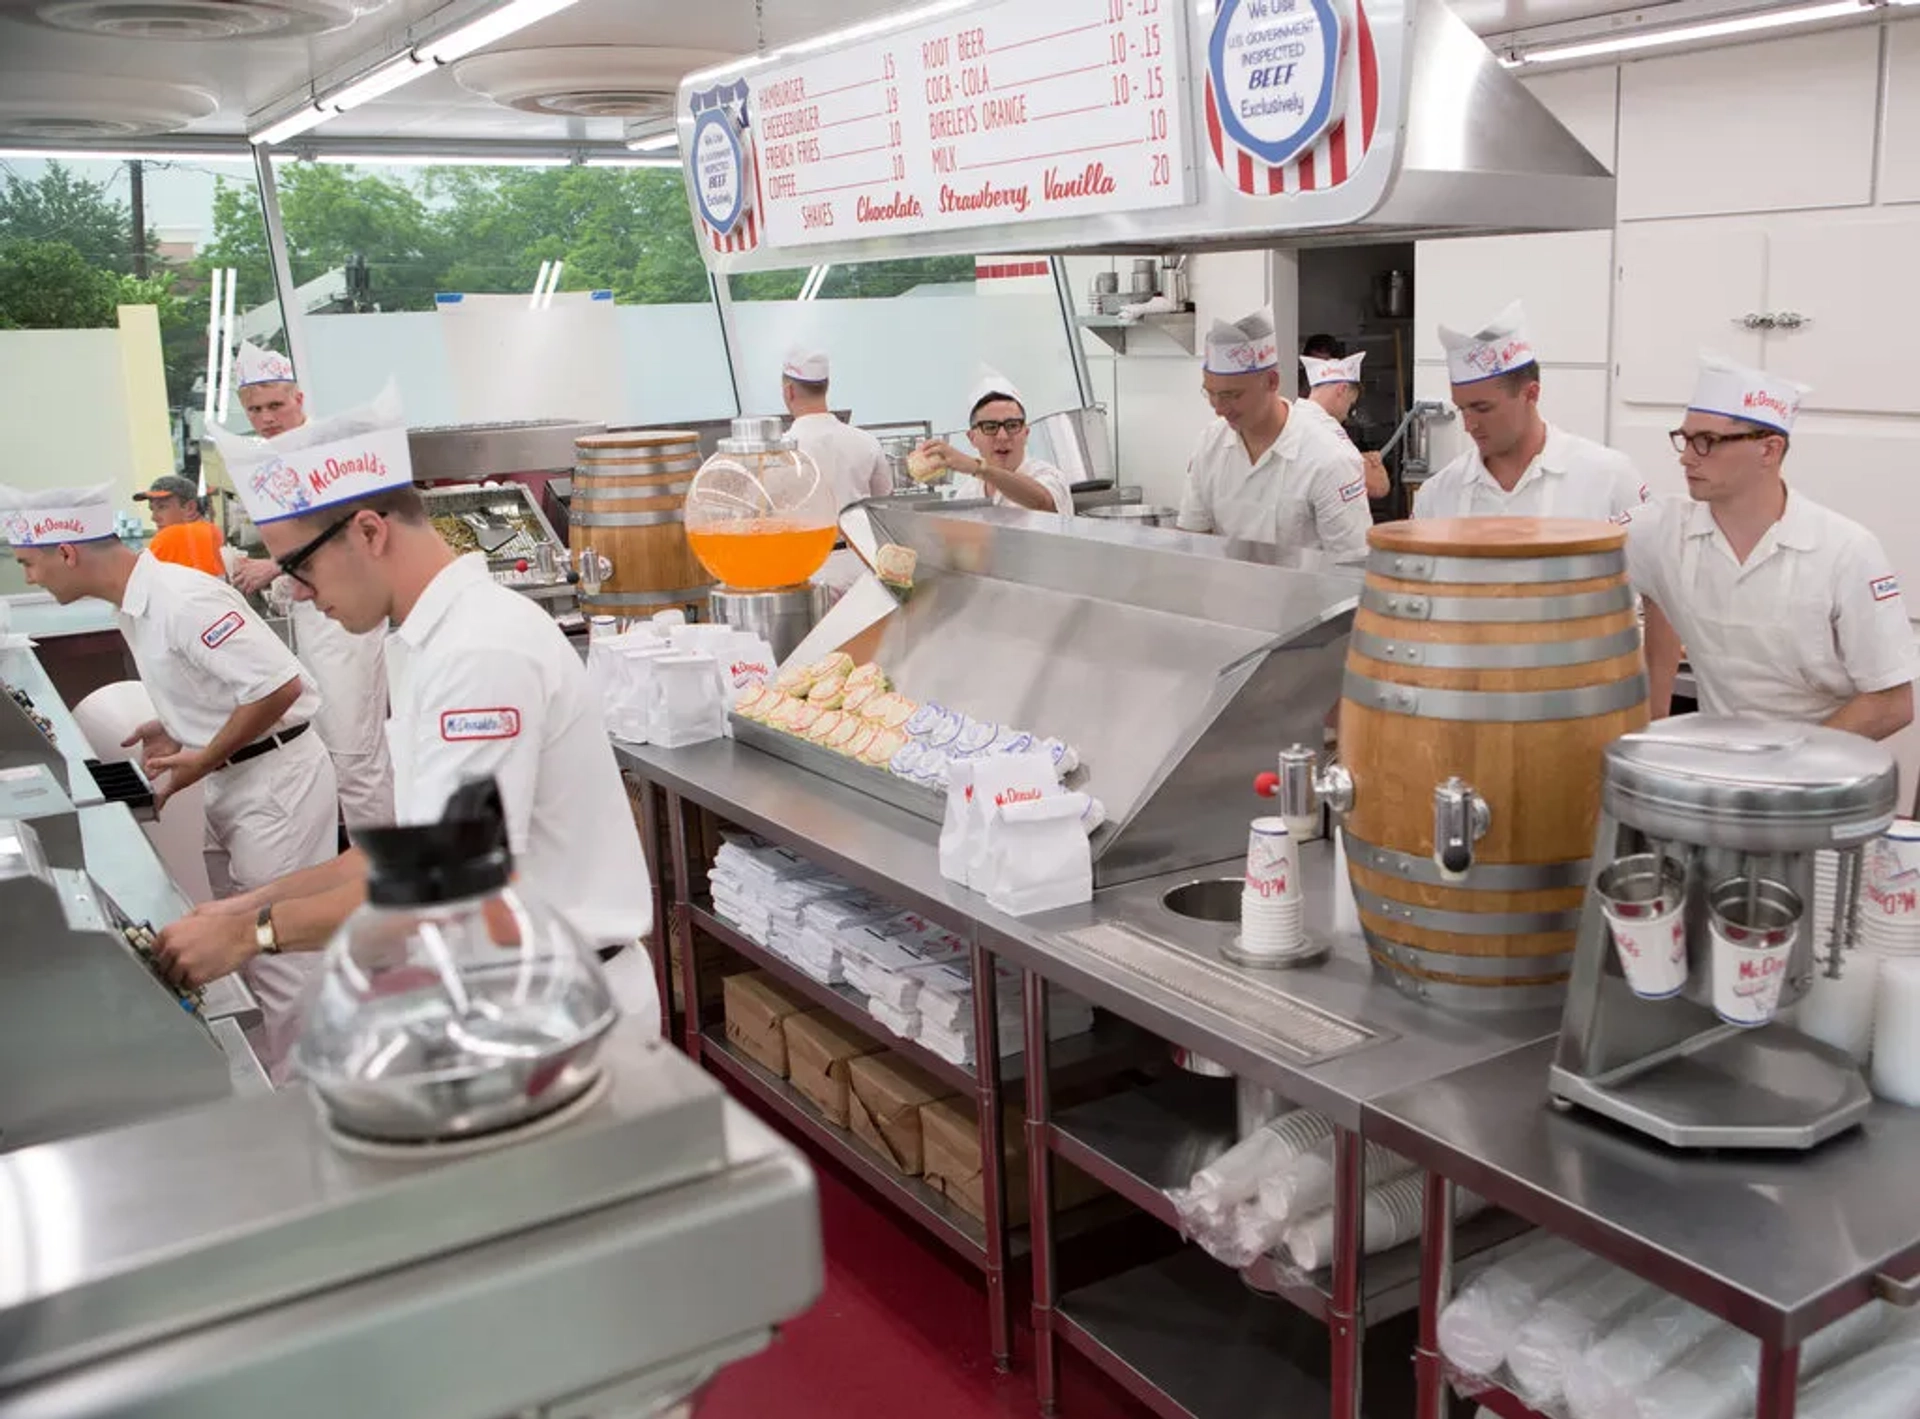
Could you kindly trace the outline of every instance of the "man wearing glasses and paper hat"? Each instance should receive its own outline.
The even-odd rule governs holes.
[[[314,726],[334,762],[342,816],[348,828],[392,822],[394,801],[391,763],[383,732],[387,711],[387,683],[381,630],[355,635],[320,613],[310,602],[294,600],[292,614],[296,652],[322,691],[323,704]],[[237,353],[234,375],[238,398],[255,433],[265,439],[285,434],[308,423],[305,402],[287,357],[245,341]],[[258,592],[278,578],[281,569],[270,559],[245,559],[235,554],[229,558],[232,579],[247,594]]]
[[[337,850],[335,779],[328,754],[310,728],[320,695],[291,652],[226,581],[128,548],[113,535],[113,508],[104,487],[29,494],[0,488],[0,522],[29,583],[43,588],[62,604],[90,596],[109,601],[157,715],[126,742],[138,746],[159,809],[189,784],[205,780],[208,834],[227,854],[234,887],[245,890],[329,860]],[[262,958],[251,963],[246,974],[264,1014],[263,1062],[276,1079],[283,1078],[305,990],[318,962]]]
[[[564,913],[600,948],[611,986],[627,1011],[657,1028],[660,1008],[652,971],[639,940],[651,927],[651,890],[640,841],[583,662],[549,615],[527,598],[493,580],[482,554],[456,555],[436,531],[412,482],[407,433],[392,387],[373,405],[257,443],[223,437],[223,454],[259,532],[300,597],[355,634],[392,624],[386,647],[393,713],[384,730],[392,751],[397,819],[402,825],[438,821],[452,792],[465,780],[492,775],[500,785],[517,870],[533,891]],[[184,982],[198,985],[236,969],[262,950],[317,951],[365,895],[365,859],[351,850],[322,865],[203,909],[163,930],[157,952]]]
[[[1697,682],[1700,708],[1707,713],[1757,715],[1837,727],[1877,740],[1893,735],[1912,720],[1916,659],[1913,633],[1892,565],[1874,534],[1787,486],[1782,468],[1806,387],[1776,375],[1705,355],[1691,404],[1671,438],[1685,473],[1689,498],[1663,497],[1634,510],[1628,520],[1628,567],[1631,580],[1644,599],[1652,714],[1666,715],[1683,646]]]
[[[1352,444],[1320,420],[1301,415],[1281,392],[1278,345],[1272,320],[1263,310],[1232,324],[1217,321],[1206,338],[1203,386],[1217,418],[1203,435],[1190,462],[1178,519],[1180,529],[1350,557],[1364,552],[1371,519],[1362,457]]]
[[[1047,462],[1027,456],[1030,431],[1023,395],[1010,379],[996,371],[984,368],[969,398],[968,439],[976,453],[969,457],[943,440],[926,440],[912,453],[909,466],[933,470],[944,469],[977,478],[991,504],[1066,515],[1074,513],[1071,488],[1063,472]]]
[[[1438,338],[1446,353],[1453,398],[1472,444],[1420,487],[1412,511],[1413,518],[1496,516],[1560,517],[1618,521],[1647,498],[1646,485],[1624,454],[1550,425],[1539,412],[1540,372],[1520,303],[1514,302],[1480,330],[1467,334],[1441,325]]]

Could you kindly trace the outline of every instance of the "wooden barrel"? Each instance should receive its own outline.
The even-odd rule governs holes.
[[[597,594],[580,596],[587,613],[637,617],[680,605],[704,610],[713,580],[690,551],[685,533],[685,495],[701,463],[697,433],[667,430],[597,434],[577,438],[568,545],[576,552],[589,546],[612,563],[612,571]]]
[[[1354,621],[1339,721],[1340,757],[1353,778],[1354,800],[1343,821],[1350,876],[1373,960],[1409,993],[1449,1005],[1510,1007],[1549,1003],[1568,979],[1599,809],[1603,749],[1611,740],[1648,724],[1646,673],[1620,529],[1600,522],[1525,517],[1396,522],[1372,528],[1364,590]],[[1436,850],[1436,791],[1455,779],[1485,802],[1485,826],[1463,871],[1457,848],[1444,864]]]

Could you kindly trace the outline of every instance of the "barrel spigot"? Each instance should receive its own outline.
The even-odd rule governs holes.
[[[613,573],[612,563],[590,546],[581,548],[575,555],[577,583],[587,595],[598,595],[602,585]]]
[[[1484,836],[1490,827],[1491,813],[1489,805],[1469,784],[1457,777],[1452,777],[1434,789],[1434,861],[1449,876],[1464,876],[1473,866],[1474,844]]]
[[[1320,767],[1315,752],[1297,743],[1278,754],[1278,773],[1263,773],[1256,778],[1255,789],[1263,797],[1278,797],[1280,816],[1290,819],[1314,817],[1323,805],[1338,816],[1350,811],[1354,800],[1354,782],[1347,769],[1336,762]]]

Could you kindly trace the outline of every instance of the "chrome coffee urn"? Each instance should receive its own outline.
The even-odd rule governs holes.
[[[1872,1100],[1850,1056],[1791,1028],[1780,1016],[1807,992],[1818,970],[1836,977],[1848,968],[1857,918],[1861,847],[1888,829],[1896,810],[1898,768],[1886,747],[1840,730],[1773,720],[1692,715],[1668,719],[1616,741],[1605,750],[1601,813],[1550,1094],[1557,1105],[1586,1108],[1678,1148],[1807,1149],[1859,1122]],[[1815,902],[1831,883],[1831,926],[1815,936]],[[1821,853],[1834,853],[1830,868],[1815,869]]]

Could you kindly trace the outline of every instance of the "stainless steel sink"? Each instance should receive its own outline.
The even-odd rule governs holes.
[[[1202,922],[1235,924],[1239,922],[1244,880],[1240,877],[1222,877],[1189,882],[1166,891],[1161,897],[1161,904],[1175,915]]]

